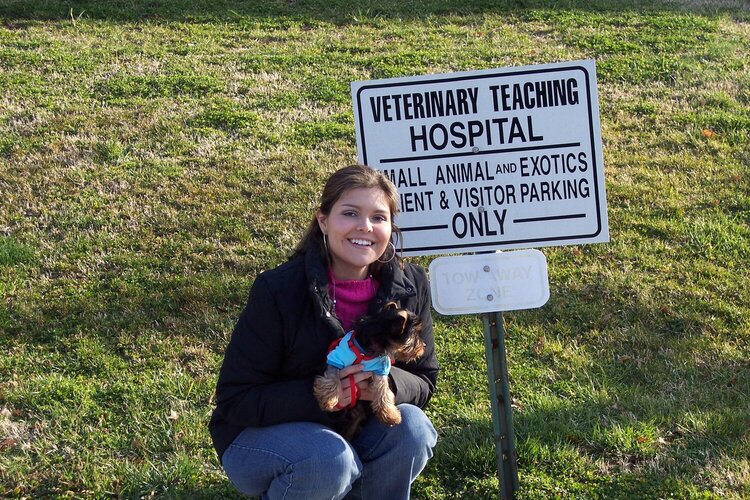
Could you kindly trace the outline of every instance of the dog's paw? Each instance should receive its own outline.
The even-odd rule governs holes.
[[[323,411],[329,412],[334,411],[338,404],[338,397],[329,397],[327,398],[316,398],[319,406]]]
[[[313,390],[316,399],[320,408],[324,411],[330,412],[334,410],[338,403],[338,393],[335,382],[331,382],[330,378],[322,377],[317,377],[314,383]]]
[[[396,425],[400,424],[402,419],[400,410],[395,406],[387,406],[382,408],[380,412],[377,413],[377,418],[383,423],[390,426]]]
[[[338,399],[337,398],[334,398],[323,401],[318,401],[320,408],[324,411],[329,412],[333,411],[336,407],[338,403]]]

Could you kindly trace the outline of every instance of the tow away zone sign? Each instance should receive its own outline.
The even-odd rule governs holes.
[[[433,260],[429,267],[433,306],[440,314],[453,315],[529,309],[539,307],[546,303],[550,296],[546,257],[539,250],[530,249],[509,252],[439,257]]]
[[[591,60],[544,65],[358,82],[351,83],[359,161],[386,173],[399,189],[401,213],[396,221],[404,234],[404,250],[407,255],[419,255],[602,242],[609,241],[595,66]]]

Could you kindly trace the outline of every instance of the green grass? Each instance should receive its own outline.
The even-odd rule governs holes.
[[[519,498],[750,498],[750,191],[750,10],[744,1],[560,1],[316,2],[34,1],[0,0],[0,387],[0,497],[111,497],[222,498],[236,496],[217,463],[206,428],[218,366],[233,325],[256,273],[283,261],[300,235],[328,173],[356,160],[349,81],[593,58],[597,61],[611,243],[546,249],[552,298],[543,308],[504,315],[520,479]],[[497,498],[497,485],[481,321],[477,318],[434,316],[442,379],[428,412],[441,433],[435,456],[415,485],[414,498]]]

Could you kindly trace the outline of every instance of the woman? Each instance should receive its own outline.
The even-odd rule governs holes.
[[[438,435],[423,410],[434,390],[439,366],[435,357],[428,281],[422,268],[401,262],[391,237],[401,234],[393,221],[397,211],[397,190],[384,175],[368,167],[357,165],[338,170],[326,181],[320,206],[289,261],[257,276],[226,351],[217,384],[216,407],[209,425],[214,444],[228,477],[241,492],[270,499],[409,498],[410,486],[431,456]],[[421,317],[425,353],[416,361],[392,366],[388,380],[402,415],[402,424],[387,428],[372,416],[350,443],[332,430],[345,414],[340,409],[351,403],[350,379],[356,383],[360,400],[373,400],[368,386],[372,375],[358,364],[341,370],[340,406],[328,413],[320,409],[313,395],[313,378],[324,371],[327,351],[332,341],[343,336],[360,316],[377,311],[392,299]]]

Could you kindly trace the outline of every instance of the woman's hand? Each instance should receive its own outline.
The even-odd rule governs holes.
[[[372,372],[367,372],[363,371],[363,366],[358,364],[346,367],[339,371],[339,376],[341,380],[341,392],[339,395],[339,401],[336,407],[338,410],[348,407],[352,401],[352,382],[356,387],[354,391],[358,399],[368,401],[373,399],[370,389],[370,383],[372,376]]]
[[[375,399],[376,395],[372,388],[373,376],[372,372],[363,372],[363,374],[367,374],[369,376],[356,384],[359,391],[359,400],[367,401],[371,401]]]

